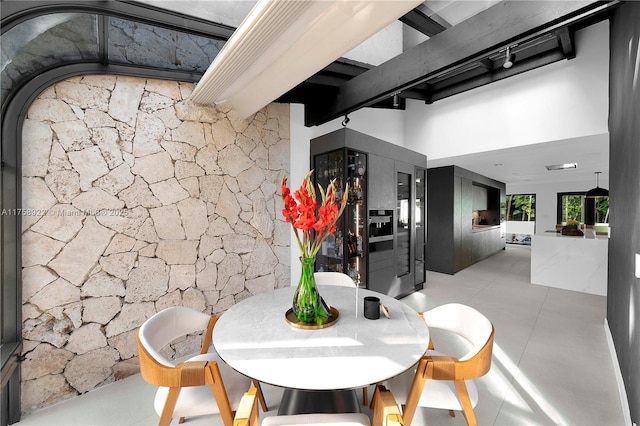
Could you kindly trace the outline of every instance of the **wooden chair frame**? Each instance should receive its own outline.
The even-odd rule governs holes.
[[[253,386],[244,394],[237,411],[233,422],[233,426],[258,426],[260,425],[258,409],[258,402],[256,398],[257,389]]]
[[[231,408],[222,377],[216,361],[194,361],[181,363],[174,367],[169,367],[160,363],[150,355],[141,343],[139,333],[136,334],[141,374],[148,383],[157,386],[170,388],[159,421],[159,426],[169,425],[176,405],[181,388],[185,387],[210,385],[224,424],[229,426],[233,424],[234,413]],[[210,319],[204,336],[200,354],[206,354],[212,341],[212,335],[213,329],[220,315],[212,315]],[[258,398],[264,411],[268,410],[258,381],[252,381],[257,389]],[[179,423],[184,423],[184,417],[180,417]]]
[[[396,401],[391,392],[382,385],[378,384],[375,388],[372,400],[372,407],[373,413],[372,426],[397,426],[405,424]]]
[[[423,356],[419,362],[403,411],[404,420],[410,425],[418,405],[426,380],[445,380],[454,382],[463,411],[465,417],[469,426],[476,426],[477,423],[466,385],[464,381],[478,378],[484,375],[490,370],[491,364],[495,330],[493,326],[491,333],[486,342],[476,355],[469,359],[460,362],[456,357],[444,356]],[[430,339],[429,349],[434,350],[433,345]],[[450,409],[451,416],[456,415]]]
[[[372,402],[373,407],[373,415],[372,426],[404,426],[403,419],[397,404],[391,392],[381,385],[377,385],[374,394]],[[260,424],[256,394],[258,390],[252,386],[244,395],[236,413],[233,426],[259,426]]]

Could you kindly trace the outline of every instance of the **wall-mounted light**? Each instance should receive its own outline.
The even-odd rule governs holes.
[[[315,0],[301,1],[259,0],[222,49],[196,86],[190,97],[194,102],[205,104],[228,102],[240,116],[247,117],[284,94],[420,4],[422,0],[377,1],[365,0]]]
[[[595,172],[597,179],[597,183],[596,187],[588,191],[585,195],[586,198],[591,198],[608,197],[610,192],[606,189],[602,188],[599,187],[599,174],[602,172]]]
[[[394,93],[393,98],[393,106],[394,108],[398,108],[399,106],[399,93]]]
[[[512,46],[508,46],[506,50],[505,61],[503,64],[503,68],[508,69],[512,67],[514,63],[515,59],[515,54],[511,53],[511,50]]]

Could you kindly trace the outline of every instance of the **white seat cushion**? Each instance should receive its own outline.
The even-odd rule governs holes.
[[[262,422],[262,426],[292,426],[296,425],[313,426],[333,425],[348,426],[370,426],[370,420],[365,414],[359,413],[346,413],[342,414],[311,414],[289,415],[276,416],[266,417]]]
[[[184,387],[180,392],[174,411],[173,418],[197,416],[214,413],[218,413],[219,410],[214,398],[211,386],[202,386]],[[216,361],[220,370],[232,410],[236,410],[244,393],[251,385],[251,380],[235,371],[220,359],[216,352],[213,352],[190,357],[187,361]],[[154,405],[156,412],[161,415],[167,396],[169,388],[165,387],[160,387],[156,393]]]

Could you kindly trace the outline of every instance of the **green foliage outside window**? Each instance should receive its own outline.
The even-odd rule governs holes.
[[[570,195],[562,195],[562,215],[561,219],[562,223],[566,223],[570,219],[576,220],[580,223],[583,222],[582,217],[583,206],[583,202],[584,196],[576,194]]]
[[[518,194],[516,195],[507,195],[507,221],[535,221],[535,194]]]
[[[589,202],[593,202],[595,216],[594,217],[595,223],[608,223],[609,215],[609,197],[600,197],[593,200],[586,199],[584,194],[559,194],[561,202],[560,222],[565,223],[571,219],[577,220],[580,223],[585,222],[585,204]]]
[[[601,197],[595,199],[595,223],[608,223],[609,213],[609,197]]]

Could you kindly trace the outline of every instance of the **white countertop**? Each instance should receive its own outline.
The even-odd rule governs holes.
[[[318,286],[320,293],[328,304],[338,309],[339,318],[335,325],[322,329],[314,330],[296,329],[286,322],[285,313],[291,306],[295,286],[258,294],[242,301],[232,307],[220,317],[214,329],[213,342],[216,350],[224,361],[239,372],[262,382],[289,388],[315,390],[347,389],[356,388],[382,381],[406,371],[417,362],[427,349],[429,334],[426,324],[414,310],[398,300],[376,292],[358,289],[358,318],[355,317],[355,288],[332,286]],[[376,320],[369,320],[363,317],[363,298],[370,295],[378,296],[391,312],[390,320],[383,316]]]
[[[547,231],[543,233],[537,233],[533,236],[538,237],[561,238],[577,239],[594,240],[607,240],[609,239],[608,235],[599,235],[594,233],[593,230],[588,229],[583,231],[585,235],[581,236],[561,235],[563,234],[553,231]]]

